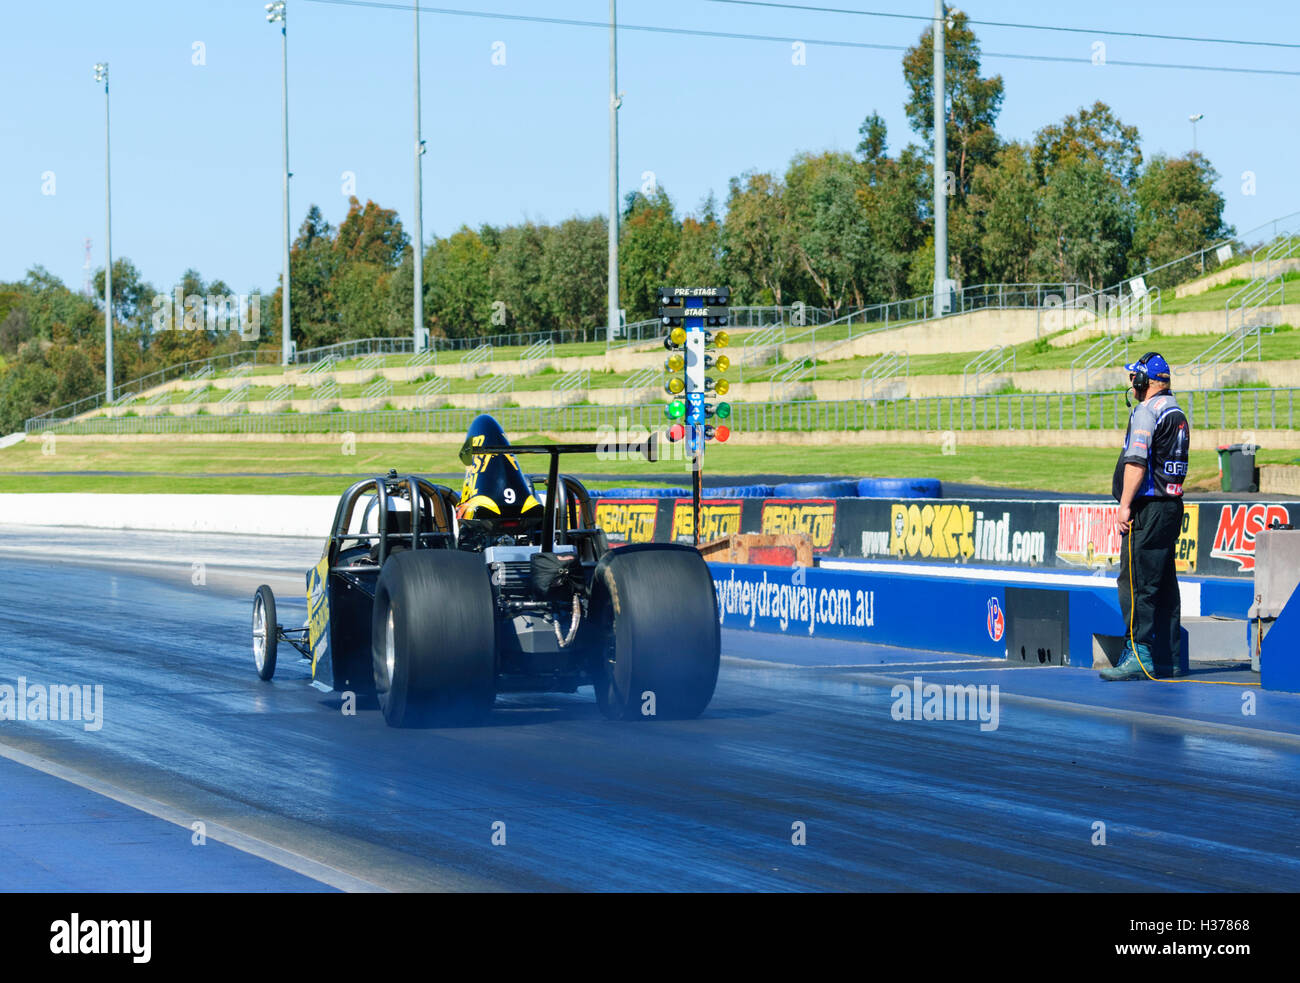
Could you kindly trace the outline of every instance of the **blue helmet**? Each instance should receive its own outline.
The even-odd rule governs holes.
[[[1133,384],[1135,389],[1145,389],[1147,384],[1152,379],[1167,383],[1171,381],[1171,370],[1165,358],[1157,352],[1149,352],[1135,362],[1125,365],[1125,369],[1133,376]]]

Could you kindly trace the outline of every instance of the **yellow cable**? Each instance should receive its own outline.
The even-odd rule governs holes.
[[[1245,686],[1250,687],[1256,684],[1239,682],[1190,679],[1159,679],[1151,675],[1146,669],[1137,652],[1134,631],[1135,596],[1134,581],[1132,533],[1133,533],[1132,517],[1130,517],[1129,528],[1127,532],[1130,591],[1129,639],[1134,655],[1147,678],[1157,682],[1174,683],[1196,683],[1214,685]]]

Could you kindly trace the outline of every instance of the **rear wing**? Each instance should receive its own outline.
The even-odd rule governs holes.
[[[483,445],[472,446],[467,442],[460,451],[460,459],[467,467],[473,465],[473,457],[497,454],[549,454],[548,491],[543,523],[542,552],[553,552],[556,525],[555,507],[558,497],[551,491],[557,487],[559,476],[559,457],[563,454],[610,454],[618,456],[639,456],[650,462],[659,460],[659,433],[653,432],[643,442],[627,442],[607,441],[598,443],[566,444]]]

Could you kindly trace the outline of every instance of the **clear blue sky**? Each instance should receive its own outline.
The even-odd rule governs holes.
[[[274,288],[280,267],[280,39],[256,0],[56,0],[6,4],[0,47],[0,280],[18,279],[39,263],[76,288],[82,282],[83,239],[93,239],[93,264],[103,265],[104,99],[90,74],[95,61],[109,61],[112,81],[114,254],[131,258],[154,286],[169,288],[190,265],[240,291]],[[790,43],[620,32],[621,186],[626,193],[651,170],[685,213],[711,191],[723,200],[729,178],[751,168],[781,170],[802,150],[853,150],[863,115],[877,109],[888,121],[891,154],[914,138],[905,119],[901,52],[817,45],[826,39],[906,46],[918,39],[921,22],[721,5],[703,0],[620,0],[620,20],[627,23],[808,38],[806,65],[793,65]],[[424,237],[449,234],[459,226],[604,214],[607,201],[607,37],[604,30],[423,14]],[[1203,112],[1197,142],[1221,173],[1228,220],[1243,231],[1300,207],[1299,78],[1021,61],[986,56],[993,51],[1091,57],[1094,41],[1104,41],[1108,59],[1300,70],[1300,51],[978,27],[986,74],[1002,73],[1007,91],[998,129],[1005,138],[1028,139],[1036,129],[1100,98],[1141,131],[1144,153],[1181,154],[1191,147],[1190,112]],[[313,202],[335,223],[347,212],[341,174],[355,172],[357,196],[398,210],[409,233],[413,198],[410,12],[288,0],[293,230]],[[1010,0],[957,0],[974,19],[1300,42],[1300,5],[1293,0],[1031,3]],[[449,7],[602,21],[606,0],[436,0]],[[819,0],[823,5],[926,15],[934,9],[930,0]],[[668,123],[707,120],[716,132],[703,150],[667,140]],[[1256,173],[1256,195],[1243,195],[1241,174]],[[505,42],[506,65],[492,65],[493,43]],[[42,174],[54,171],[55,194],[42,194]],[[203,43],[206,65],[193,65],[195,41]]]

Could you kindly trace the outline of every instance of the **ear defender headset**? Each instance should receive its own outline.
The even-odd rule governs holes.
[[[1149,387],[1151,379],[1148,369],[1148,363],[1153,359],[1161,359],[1160,355],[1153,351],[1145,354],[1136,362],[1128,366],[1131,374],[1131,383],[1130,390],[1141,397]],[[1133,404],[1128,391],[1126,391],[1126,405],[1131,408]]]

